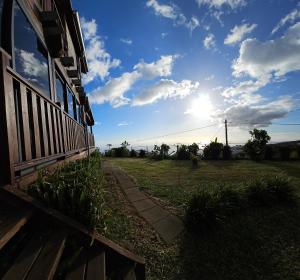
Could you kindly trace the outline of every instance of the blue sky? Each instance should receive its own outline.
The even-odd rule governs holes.
[[[83,79],[85,87],[90,99],[96,123],[94,130],[97,145],[103,147],[109,143],[117,145],[126,139],[133,147],[165,143],[171,144],[182,143],[206,143],[218,136],[219,141],[224,141],[223,119],[229,119],[229,143],[244,143],[249,137],[248,130],[257,126],[266,128],[274,142],[300,139],[300,126],[286,126],[277,124],[300,123],[299,103],[300,99],[300,1],[292,0],[152,0],[112,0],[108,1],[90,0],[88,4],[81,0],[73,0],[74,7],[80,14],[90,72]],[[179,134],[172,133],[187,130],[193,131]],[[155,137],[167,134],[173,134],[163,137]],[[198,130],[192,129],[206,127]]]

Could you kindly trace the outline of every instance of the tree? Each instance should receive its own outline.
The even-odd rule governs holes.
[[[253,131],[249,131],[251,137],[245,145],[244,148],[245,151],[252,160],[254,160],[258,161],[263,159],[266,148],[267,143],[269,142],[271,138],[268,134],[266,130],[258,129],[253,129]]]
[[[128,149],[126,148],[130,145],[126,140],[122,143],[121,144],[122,147]]]
[[[168,155],[169,149],[170,151],[170,146],[169,146],[166,144],[162,144],[160,148],[160,156],[161,154],[162,158],[166,158]]]
[[[190,158],[190,153],[188,149],[188,146],[186,145],[180,145],[179,147],[178,145],[177,152],[177,159],[182,160],[189,160]]]
[[[216,137],[214,142],[213,140],[209,145],[205,146],[204,151],[203,149],[203,154],[205,159],[219,160],[220,159],[223,148],[223,144],[218,142]]]
[[[197,156],[199,150],[199,146],[195,143],[191,144],[193,145],[190,145],[187,147],[189,152],[191,152],[189,153],[195,156]]]

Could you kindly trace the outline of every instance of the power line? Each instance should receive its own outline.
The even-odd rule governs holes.
[[[195,128],[188,130],[180,131],[167,134],[158,136],[156,136],[148,138],[141,139],[134,141],[131,142],[138,142],[150,140],[156,139],[164,137],[168,137],[169,136],[181,134],[194,131],[203,129],[211,127],[218,125],[218,123],[215,123],[215,124],[204,126],[203,127]]]

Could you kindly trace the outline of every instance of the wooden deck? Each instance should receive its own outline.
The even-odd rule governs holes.
[[[19,190],[7,186],[0,190],[0,279],[15,279],[85,279],[89,280],[96,279],[145,279],[145,268],[144,259],[130,252],[111,241],[89,230],[80,224],[55,210],[47,208],[31,197]]]

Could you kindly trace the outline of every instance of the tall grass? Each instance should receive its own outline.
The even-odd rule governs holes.
[[[297,198],[294,187],[291,184],[289,178],[282,176],[271,177],[267,176],[265,177],[261,177],[237,186],[231,185],[221,185],[213,186],[200,191],[193,196],[188,203],[185,215],[185,223],[188,230],[200,233],[205,233],[215,227],[223,223],[235,214],[248,209],[248,210],[259,207],[275,207],[281,205],[288,205],[293,206]]]
[[[104,213],[104,198],[103,175],[101,168],[101,157],[99,152],[93,152],[89,158],[87,158],[68,163],[56,170],[54,174],[46,176],[45,172],[41,172],[39,178],[36,183],[29,187],[28,193],[34,197],[40,200],[49,207],[54,208],[75,219],[89,227],[93,228],[101,224]]]

